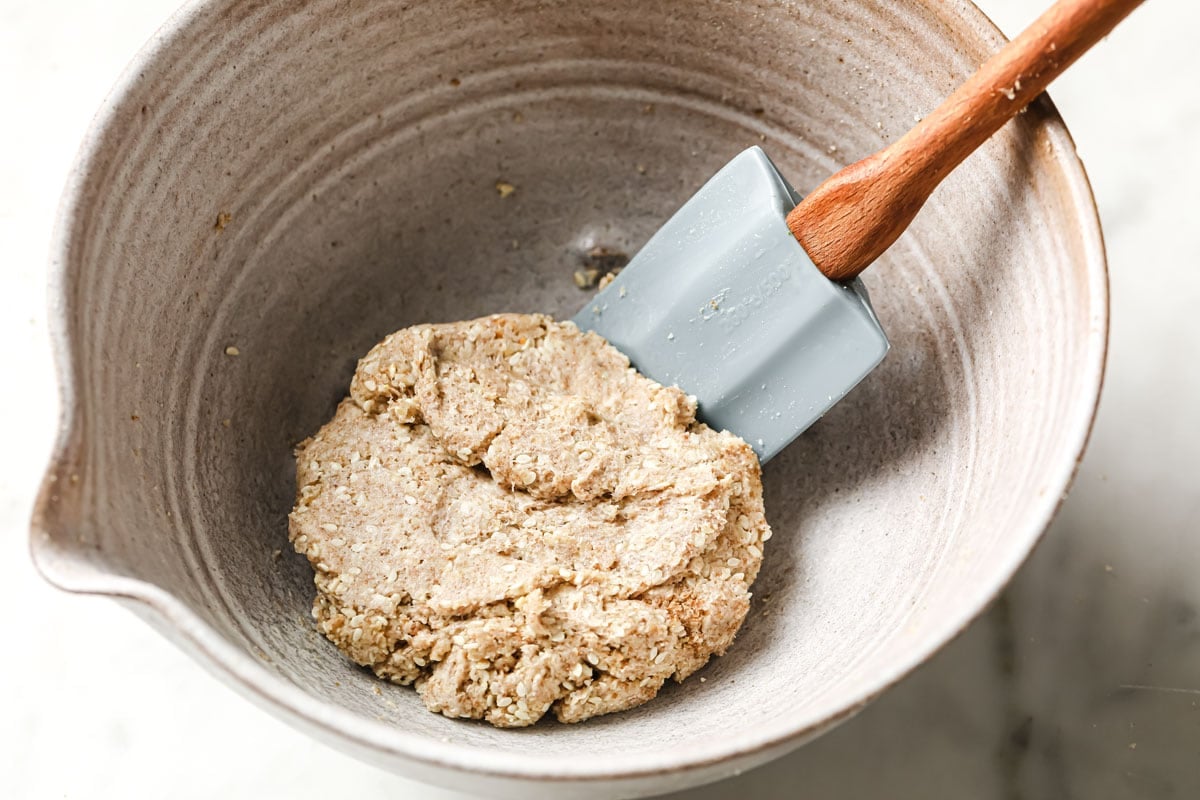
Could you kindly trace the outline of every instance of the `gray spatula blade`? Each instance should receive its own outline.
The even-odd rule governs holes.
[[[753,147],[739,154],[701,188],[651,239],[623,271],[573,318],[580,329],[596,331],[629,357],[636,369],[665,385],[676,385],[698,399],[699,417],[711,427],[730,430],[750,443],[762,462],[772,457],[825,413],[881,361],[890,347],[861,282],[837,284],[821,274],[789,231],[784,219],[800,198],[759,147]]]

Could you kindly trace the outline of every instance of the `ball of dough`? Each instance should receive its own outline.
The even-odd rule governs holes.
[[[770,532],[764,517],[759,462],[746,442],[695,421],[695,399],[640,375],[602,338],[544,316],[509,314],[458,323],[414,326],[391,335],[364,356],[333,419],[297,449],[297,500],[290,517],[290,539],[315,570],[314,615],[321,631],[354,661],[399,684],[414,684],[427,707],[451,717],[481,718],[497,726],[529,726],[551,710],[563,723],[630,708],[651,699],[669,677],[681,681],[730,645],[749,608],[750,592]]]

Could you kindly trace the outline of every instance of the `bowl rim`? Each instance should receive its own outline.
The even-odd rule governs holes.
[[[311,695],[265,667],[253,655],[234,646],[173,594],[145,580],[109,573],[53,540],[61,487],[59,481],[77,461],[83,437],[79,403],[71,366],[75,350],[68,336],[66,271],[71,257],[70,240],[87,201],[82,191],[92,172],[103,167],[104,137],[145,71],[215,8],[238,0],[189,0],[172,14],[130,61],[94,115],[75,157],[59,205],[51,244],[48,287],[48,325],[59,385],[58,435],[34,506],[29,541],[32,562],[46,581],[67,592],[110,596],[127,604],[224,682],[273,714],[345,750],[354,745],[380,757],[486,777],[521,780],[585,782],[641,779],[684,772],[798,746],[855,715],[964,632],[995,600],[1043,537],[1069,492],[1092,432],[1105,375],[1110,313],[1107,259],[1094,193],[1069,131],[1048,95],[1040,97],[1041,124],[1053,162],[1061,168],[1064,204],[1075,211],[1093,317],[1081,370],[1083,390],[1075,402],[1061,465],[1051,472],[1047,491],[1031,501],[1024,547],[1015,549],[995,573],[997,581],[963,598],[960,612],[932,630],[927,642],[879,674],[868,688],[835,704],[827,713],[802,724],[769,723],[752,735],[683,750],[677,748],[623,753],[600,759],[571,759],[504,752],[480,746],[434,739],[366,718]],[[953,29],[977,37],[981,45],[994,50],[1008,41],[994,22],[969,0],[929,8]]]

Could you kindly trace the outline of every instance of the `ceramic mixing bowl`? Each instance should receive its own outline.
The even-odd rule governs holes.
[[[893,350],[875,374],[764,470],[767,510],[774,531],[750,616],[729,653],[643,707],[569,727],[549,722],[518,731],[447,719],[426,711],[411,689],[384,684],[351,664],[313,629],[311,570],[287,545],[285,519],[293,498],[292,446],[319,427],[345,392],[355,360],[387,332],[419,322],[456,320],[503,310],[571,315],[588,299],[571,278],[596,252],[631,253],[710,175],[745,146],[760,144],[801,191],[898,136],[1003,43],[1000,33],[968,1],[784,0],[638,2],[627,0],[211,0],[185,6],[139,55],[99,114],[68,185],[53,255],[52,306],[65,416],[33,524],[33,554],[46,577],[66,590],[119,597],[248,697],[336,746],[404,774],[493,796],[633,796],[715,780],[782,754],[852,715],[958,634],[1002,588],[1045,530],[1068,485],[1088,434],[1103,373],[1107,298],[1102,242],[1088,185],[1066,130],[1048,101],[1041,100],[950,176],[905,236],[865,277]]]

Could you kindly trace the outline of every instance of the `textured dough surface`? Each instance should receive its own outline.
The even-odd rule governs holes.
[[[346,398],[331,421],[297,448],[297,502],[290,516],[290,539],[312,564],[318,591],[313,612],[321,631],[354,661],[399,684],[414,684],[427,707],[451,717],[481,718],[499,726],[528,726],[551,710],[564,723],[630,708],[651,699],[669,677],[681,681],[730,645],[749,608],[750,592],[770,532],[763,514],[759,463],[749,446],[732,434],[716,432],[696,421],[694,401],[635,372],[625,357],[599,337],[543,316],[516,314],[404,329],[386,338],[360,361]]]

